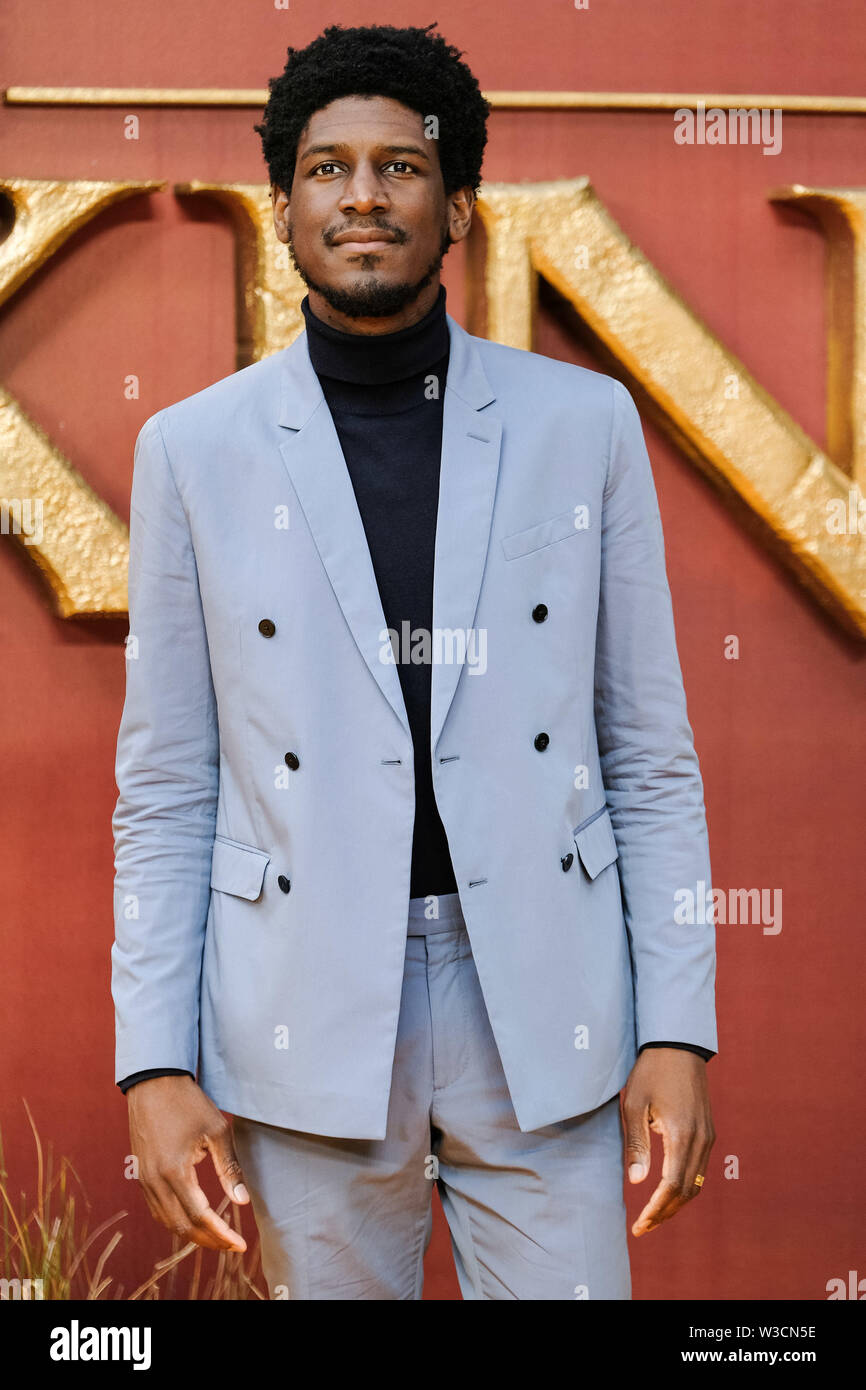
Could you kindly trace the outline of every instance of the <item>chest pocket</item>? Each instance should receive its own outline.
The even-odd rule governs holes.
[[[593,879],[606,867],[618,858],[618,850],[608,809],[604,807],[575,829],[573,833],[575,843],[582,863],[589,877]]]
[[[212,889],[255,901],[260,896],[265,869],[271,857],[268,853],[257,848],[217,835],[214,842],[210,881]]]
[[[511,560],[562,540],[582,534],[575,526],[575,514],[574,509],[560,513],[531,527],[503,538],[501,542],[506,559]]]

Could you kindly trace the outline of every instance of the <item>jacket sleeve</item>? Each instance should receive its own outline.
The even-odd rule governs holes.
[[[136,441],[131,500],[126,693],[117,742],[116,780],[119,793],[112,821],[115,852],[114,913],[115,939],[112,951],[112,987],[116,1019],[116,1081],[155,1067],[197,1072],[201,962],[210,896],[209,885],[219,781],[218,724],[206,633],[189,524],[168,457],[158,414],[147,420]]]
[[[602,509],[602,557],[595,674],[595,710],[603,784],[618,849],[618,866],[625,922],[632,956],[638,1046],[663,1038],[717,1051],[714,998],[715,928],[702,908],[712,889],[702,780],[687,713],[665,565],[664,540],[656,492],[638,411],[628,391],[614,380],[609,460]]]

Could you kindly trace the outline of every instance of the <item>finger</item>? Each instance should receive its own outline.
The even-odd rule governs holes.
[[[227,1123],[225,1129],[207,1138],[206,1142],[211,1153],[215,1169],[223,1190],[228,1198],[237,1204],[246,1204],[250,1202],[249,1194],[243,1182],[243,1175],[234,1145],[231,1127]]]
[[[682,1206],[692,1200],[700,1193],[702,1185],[696,1182],[696,1177],[706,1175],[708,1158],[714,1139],[711,1129],[711,1124],[702,1118],[695,1123],[688,1155],[682,1179],[682,1197],[674,1209],[661,1215],[666,1219]]]
[[[156,1176],[151,1177],[142,1170],[139,1176],[139,1184],[151,1215],[155,1221],[164,1226],[170,1226],[172,1221],[170,1213],[170,1208],[174,1200],[170,1188]]]
[[[188,1220],[189,1232],[188,1239],[195,1239],[194,1233],[210,1236],[218,1242],[217,1248],[241,1252],[247,1249],[246,1243],[240,1233],[233,1230],[211,1207],[207,1197],[198,1182],[193,1169],[185,1172],[174,1171],[164,1175]]]
[[[686,1175],[689,1170],[695,1135],[693,1131],[672,1130],[662,1126],[661,1131],[664,1149],[664,1159],[660,1181],[633,1227],[633,1234],[639,1236],[674,1214],[686,1199]],[[697,1156],[694,1160],[694,1171],[697,1171]]]
[[[671,1200],[681,1190],[668,1181],[661,1180],[653,1192],[649,1200],[632,1226],[632,1234],[638,1237],[656,1228],[663,1219],[662,1213],[668,1206]]]
[[[710,1154],[715,1140],[715,1134],[702,1126],[698,1133],[691,1160],[686,1175],[686,1201],[692,1200],[702,1191],[703,1183],[698,1183],[697,1177],[705,1178],[708,1171]]]
[[[672,1151],[673,1167],[669,1169],[668,1159],[669,1145],[665,1137],[665,1129],[661,1129],[665,1150],[665,1160],[661,1179],[669,1184],[663,1192],[661,1183],[633,1227],[633,1234],[641,1234],[654,1228],[663,1221],[671,1219],[680,1209],[700,1193],[703,1186],[695,1181],[698,1176],[706,1176],[711,1151],[716,1139],[711,1120],[708,1116],[704,1121],[698,1122],[689,1133],[689,1147],[681,1170],[677,1164],[678,1154]]]
[[[626,1166],[629,1182],[634,1183],[643,1181],[649,1173],[651,1156],[649,1118],[649,1109],[645,1103],[636,1107],[624,1104],[623,1113],[626,1141]]]
[[[174,1193],[167,1183],[158,1181],[154,1188],[154,1198],[150,1209],[156,1220],[174,1234],[182,1243],[193,1243],[208,1249],[221,1250],[225,1248],[224,1244],[208,1231],[195,1228]]]

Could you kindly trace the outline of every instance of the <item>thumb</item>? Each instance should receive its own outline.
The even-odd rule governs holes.
[[[250,1201],[249,1194],[244,1184],[242,1170],[234,1147],[231,1128],[227,1127],[223,1132],[210,1137],[209,1145],[215,1169],[223,1190],[230,1200],[239,1204],[245,1204]]]
[[[627,1123],[626,1162],[629,1182],[634,1183],[642,1182],[649,1173],[651,1152],[648,1108],[645,1104],[639,1111],[628,1116]]]

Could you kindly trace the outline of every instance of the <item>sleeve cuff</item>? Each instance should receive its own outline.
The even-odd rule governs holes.
[[[692,1052],[703,1058],[706,1063],[717,1054],[712,1051],[699,1046],[680,1042],[666,1041],[654,1041],[645,1043],[639,1049],[639,1054],[646,1048],[654,1048],[667,1047]]]
[[[131,1087],[141,1081],[168,1075],[193,1075],[188,1071],[183,1069],[167,1068],[156,1068],[134,1073],[116,1083],[124,1096]]]

